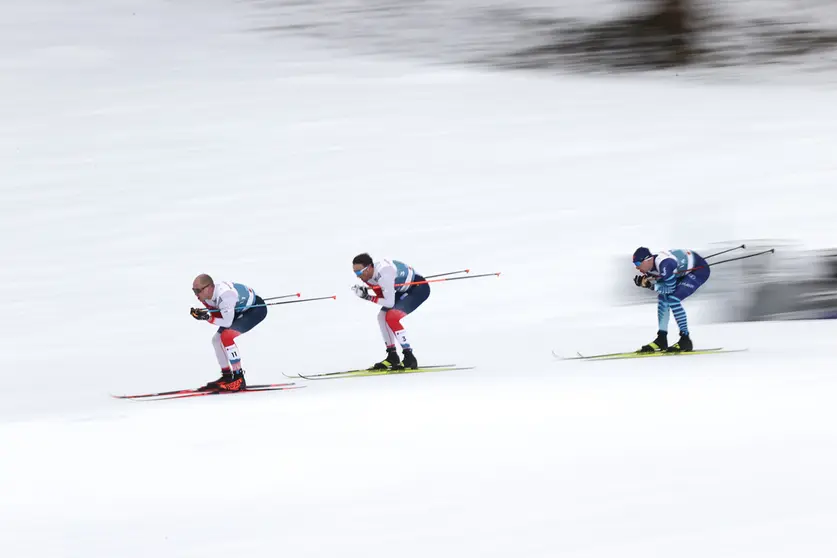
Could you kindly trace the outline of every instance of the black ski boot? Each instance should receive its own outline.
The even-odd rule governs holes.
[[[636,353],[653,353],[659,351],[665,351],[668,349],[667,336],[667,331],[658,330],[656,339],[647,345],[642,346]]]
[[[680,338],[678,342],[667,349],[666,352],[674,353],[685,352],[689,352],[693,351],[693,344],[691,339],[689,335],[682,332],[680,332]]]
[[[373,365],[369,370],[396,370],[403,369],[399,356],[395,348],[387,349],[387,356],[384,360]]]
[[[418,368],[418,363],[416,358],[413,353],[412,349],[403,349],[403,364],[404,368],[414,370]]]

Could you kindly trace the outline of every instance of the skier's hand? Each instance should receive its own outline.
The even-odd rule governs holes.
[[[650,289],[654,289],[654,282],[652,278],[648,276],[644,275],[635,275],[634,282],[636,286]]]
[[[209,311],[203,308],[191,308],[190,315],[197,320],[210,320],[210,315]]]
[[[365,300],[369,300],[372,298],[369,294],[368,287],[359,285],[353,285],[352,290],[356,296]]]

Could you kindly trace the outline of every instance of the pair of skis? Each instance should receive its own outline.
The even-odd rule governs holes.
[[[246,393],[299,389],[306,386],[290,383],[248,385],[244,390],[235,391],[192,389],[187,389],[132,395],[113,395],[118,399],[145,400],[162,400],[209,396],[214,395],[230,395]],[[290,375],[283,373],[287,378],[310,380],[320,380],[420,373],[465,370],[473,369],[475,367],[460,367],[455,364],[429,365],[414,369],[392,370],[379,370],[357,369],[315,374],[304,374]],[[720,347],[684,352],[656,352],[650,353],[626,352],[589,355],[578,354],[572,357],[562,357],[553,351],[553,357],[562,360],[602,361],[630,359],[680,357],[744,352],[748,349],[725,349]]]
[[[246,393],[299,389],[307,386],[290,383],[248,385],[245,389],[237,391],[193,389],[184,389],[160,392],[131,395],[113,395],[112,397],[119,399],[142,400],[148,401],[210,396],[211,395],[230,395]],[[336,379],[352,377],[360,377],[435,372],[462,370],[468,370],[475,367],[458,367],[454,364],[447,365],[430,365],[415,369],[393,370],[376,370],[358,369],[316,374],[308,374],[290,375],[283,373],[288,378],[311,380]]]
[[[230,395],[259,392],[277,391],[304,388],[306,386],[298,386],[291,382],[290,383],[264,384],[248,385],[245,389],[236,391],[218,390],[206,390],[201,388],[191,389],[184,389],[160,392],[131,395],[113,395],[112,397],[119,399],[142,400],[148,401],[210,396],[213,395]]]
[[[318,374],[304,374],[290,375],[283,373],[287,378],[299,378],[309,380],[338,379],[352,377],[361,377],[408,374],[415,373],[436,372],[474,369],[474,367],[459,367],[454,364],[448,364],[444,365],[429,365],[414,369],[388,369],[380,370],[358,369],[324,373]]]
[[[592,355],[583,355],[579,353],[573,357],[562,357],[553,351],[553,356],[561,360],[605,361],[606,360],[639,359],[645,358],[676,357],[694,356],[733,353],[746,351],[748,349],[726,349],[719,347],[717,348],[702,349],[685,352],[653,352],[649,353],[631,352],[612,353]]]

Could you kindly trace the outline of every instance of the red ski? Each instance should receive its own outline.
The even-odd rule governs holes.
[[[248,393],[266,392],[275,391],[297,389],[303,388],[307,386],[286,385],[275,387],[249,387],[243,390],[233,391],[223,391],[219,390],[209,391],[202,391],[198,392],[175,395],[153,397],[149,397],[133,400],[137,401],[157,401],[184,398],[193,397],[200,397],[212,395],[232,395]]]
[[[193,396],[214,394],[214,392],[231,393],[236,392],[225,392],[221,390],[207,390],[200,388],[194,388],[190,389],[185,389],[161,392],[130,395],[112,395],[112,397],[119,399],[139,399],[155,397],[174,396],[188,395]],[[276,390],[287,388],[296,385],[292,383],[264,384],[248,385],[243,391],[253,391]]]

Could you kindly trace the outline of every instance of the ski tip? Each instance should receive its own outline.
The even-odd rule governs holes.
[[[465,274],[470,273],[470,269],[465,269],[464,272],[467,273]]]
[[[578,352],[575,353],[576,356],[569,356],[571,357],[564,356],[558,353],[553,349],[551,353],[555,359],[560,360],[576,360],[586,358],[585,356]]]
[[[113,395],[112,393],[111,397],[118,400],[129,401],[141,401],[145,399],[151,399],[151,397],[136,396],[128,395]]]
[[[337,296],[335,295],[334,294],[331,298],[336,300]]]
[[[296,295],[299,299],[302,296],[300,292],[296,293]]]

